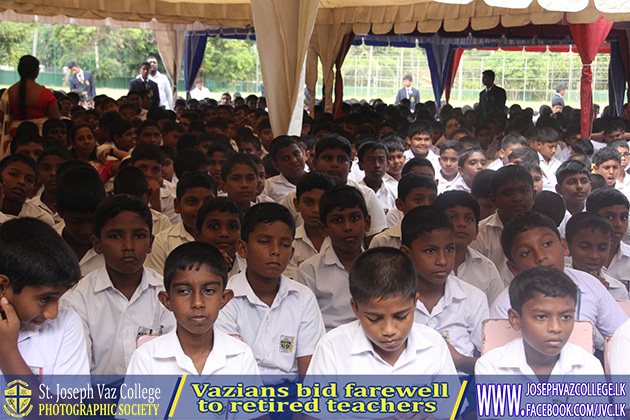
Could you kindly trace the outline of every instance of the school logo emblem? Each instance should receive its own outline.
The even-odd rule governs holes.
[[[7,388],[4,393],[5,402],[4,409],[9,416],[17,418],[21,418],[29,414],[33,407],[31,403],[31,398],[32,392],[28,384],[21,380],[17,379],[7,384]]]
[[[294,337],[288,336],[281,336],[280,343],[280,352],[285,353],[292,353],[293,347]]]

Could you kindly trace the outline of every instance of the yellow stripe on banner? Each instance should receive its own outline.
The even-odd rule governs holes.
[[[169,414],[169,418],[172,418],[182,390],[187,376],[188,375],[184,374],[181,380],[178,388]]]
[[[460,391],[454,408],[451,415],[450,420],[454,420],[455,418],[463,398],[465,390],[467,386],[468,381],[464,380],[462,383],[462,388],[461,386]]]

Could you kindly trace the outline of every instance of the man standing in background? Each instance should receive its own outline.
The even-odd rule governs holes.
[[[480,92],[479,99],[479,105],[484,114],[493,109],[499,112],[503,112],[506,104],[506,92],[503,88],[499,87],[494,84],[495,78],[495,73],[491,70],[485,70],[482,74],[482,83],[486,88]]]
[[[154,81],[158,85],[160,98],[160,107],[164,107],[166,109],[171,109],[173,97],[171,85],[169,80],[167,76],[159,72],[157,59],[154,55],[150,55],[147,60],[150,65],[149,79]]]
[[[68,67],[73,74],[69,80],[69,86],[71,91],[77,93],[80,98],[80,105],[89,108],[93,107],[93,99],[96,95],[94,81],[92,73],[86,70],[81,69],[76,61],[72,61],[68,63]]]
[[[410,108],[412,111],[415,109],[415,105],[419,102],[419,90],[412,86],[413,80],[412,75],[406,75],[403,79],[403,86],[398,92],[395,101],[395,105],[399,105],[403,99],[408,99],[410,102]]]

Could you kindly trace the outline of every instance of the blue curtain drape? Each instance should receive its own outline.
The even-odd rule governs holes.
[[[439,108],[441,104],[441,99],[444,92],[452,60],[451,60],[453,53],[457,46],[444,44],[422,44],[421,46],[426,50],[429,67],[436,104]]]
[[[194,87],[194,82],[204,58],[208,35],[206,31],[191,31],[186,34],[185,43],[183,70],[186,90],[189,91]]]
[[[615,110],[617,116],[621,116],[623,111],[623,106],[627,82],[624,65],[618,41],[610,42],[609,82],[609,104],[610,108]]]

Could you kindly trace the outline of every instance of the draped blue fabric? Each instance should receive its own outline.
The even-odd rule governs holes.
[[[627,81],[619,43],[615,41],[610,43],[609,81],[609,104],[611,108],[615,110],[617,116],[621,116],[623,111],[623,106]]]
[[[194,86],[194,82],[203,61],[207,42],[208,35],[206,31],[190,31],[186,33],[183,69],[186,89],[189,92]]]
[[[422,44],[421,45],[426,51],[435,99],[435,102],[438,107],[441,105],[441,99],[445,89],[449,72],[449,66],[451,65],[453,52],[458,46],[441,44],[442,45]]]

